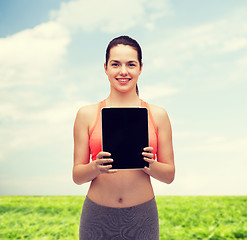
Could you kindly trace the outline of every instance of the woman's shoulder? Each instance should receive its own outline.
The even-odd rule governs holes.
[[[157,105],[151,104],[149,102],[149,106],[151,111],[153,115],[158,115],[156,116],[165,117],[163,116],[167,115],[167,111],[162,107]]]
[[[77,114],[76,118],[80,121],[91,121],[91,120],[97,113],[98,107],[98,103],[96,104],[92,104],[81,106],[78,111]]]
[[[97,110],[98,104],[98,103],[94,104],[90,104],[82,106],[79,108],[78,113],[83,114],[85,114],[90,113],[90,112],[95,110],[96,108]]]
[[[150,110],[154,119],[155,122],[157,126],[158,126],[165,121],[169,120],[167,111],[162,107],[157,105],[151,104],[149,103]]]

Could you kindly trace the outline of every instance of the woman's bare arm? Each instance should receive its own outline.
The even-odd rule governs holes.
[[[98,174],[93,164],[89,164],[90,158],[89,145],[88,122],[89,118],[87,110],[88,107],[82,107],[78,112],[75,120],[74,127],[74,156],[73,177],[73,181],[77,184],[81,184],[93,180]]]
[[[175,174],[174,155],[173,151],[172,138],[172,133],[170,121],[168,116],[165,110],[159,107],[154,106],[152,109],[153,116],[155,120],[157,128],[158,134],[158,142],[157,157],[157,161],[152,160],[153,154],[151,153],[147,153],[148,151],[152,152],[152,148],[146,148],[143,154],[146,161],[149,162],[149,168],[145,168],[144,171],[151,176],[160,181],[170,184],[174,180]]]
[[[110,154],[105,152],[100,152],[97,156],[97,160],[90,162],[89,138],[89,123],[92,122],[92,117],[89,115],[92,111],[92,106],[88,106],[80,109],[77,114],[74,126],[74,156],[73,177],[73,181],[77,184],[82,184],[91,181],[96,178],[99,174],[104,173],[113,173],[117,172],[113,170],[108,170],[113,166],[109,165],[103,166],[102,163],[111,163],[113,160],[109,158]],[[107,156],[108,158],[101,159]],[[94,114],[93,118],[95,118]]]

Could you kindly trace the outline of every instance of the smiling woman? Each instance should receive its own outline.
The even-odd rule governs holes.
[[[105,63],[105,69],[106,75],[107,75],[111,85],[111,88],[118,87],[122,87],[118,89],[120,90],[118,91],[127,91],[133,88],[137,89],[137,81],[140,74],[141,74],[142,64],[137,61],[137,52],[130,46],[121,44],[121,45],[113,47],[111,50],[111,54],[109,59],[107,63]],[[123,89],[122,86],[126,86]],[[114,91],[113,88],[112,91]]]
[[[128,62],[127,61],[127,66],[130,69],[136,70],[139,66],[139,75],[140,75],[142,68],[142,53],[140,45],[133,39],[129,38],[117,38],[113,40],[115,41],[111,41],[108,46],[106,52],[106,56],[105,69],[106,71],[107,67],[106,63],[110,62],[115,68],[119,70],[119,66],[120,67],[122,67],[122,63],[117,60],[114,60],[114,56],[119,57],[117,54],[117,51],[121,51],[122,50],[125,55],[125,59],[128,52],[129,50],[131,55],[132,53],[133,55],[133,60],[129,60],[128,57],[130,57],[131,56],[127,56]],[[125,68],[120,70],[125,72],[122,73],[126,74],[128,69]],[[136,82],[136,92],[138,96],[139,94],[138,87]],[[125,81],[124,80],[128,81],[128,78],[123,79],[125,78],[121,77],[123,83]],[[112,60],[109,61],[110,53],[110,49],[111,51],[111,56]],[[117,48],[113,48],[117,46],[122,48],[123,49]],[[112,57],[114,51],[115,55],[113,56]],[[135,50],[133,53],[133,49]],[[123,51],[126,50],[126,52]],[[123,48],[126,47],[125,49]],[[137,56],[137,61],[136,59]]]
[[[104,64],[105,72],[108,77],[110,84],[110,95],[100,103],[83,107],[78,111],[74,127],[74,156],[73,179],[76,184],[80,184],[91,181],[91,184],[83,206],[80,224],[80,239],[150,239],[155,240],[159,239],[159,222],[157,208],[153,190],[150,179],[151,176],[163,182],[168,184],[173,181],[175,172],[172,141],[171,125],[166,111],[160,107],[154,105],[150,105],[138,97],[137,86],[138,79],[142,71],[142,58],[141,49],[138,43],[132,38],[125,36],[121,36],[114,39],[110,42],[106,51],[106,61]],[[111,153],[102,151],[101,109],[104,107],[146,107],[148,110],[149,145],[144,148],[142,153],[143,159],[149,163],[149,166],[142,169],[128,170],[113,170],[111,163],[115,160],[111,158]],[[90,163],[90,154],[93,160]],[[157,162],[155,159],[157,155]]]

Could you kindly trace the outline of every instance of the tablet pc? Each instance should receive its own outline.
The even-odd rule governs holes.
[[[129,108],[121,107],[106,107],[101,109],[102,125],[102,150],[111,153],[111,157],[114,161],[112,164],[112,169],[143,169],[144,167],[150,165],[145,160],[144,162],[142,152],[143,152],[143,148],[149,146],[148,131],[148,112],[147,108],[141,107],[133,107]]]

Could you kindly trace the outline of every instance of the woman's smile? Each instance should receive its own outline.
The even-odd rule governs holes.
[[[116,79],[121,85],[125,85],[132,79],[128,78],[116,78]]]
[[[107,75],[111,85],[111,90],[119,92],[132,93],[136,94],[136,86],[139,76],[141,72],[141,65],[139,64],[138,55],[137,51],[131,46],[125,45],[120,44],[112,48],[110,51],[109,59],[107,63],[105,63],[105,71]]]

